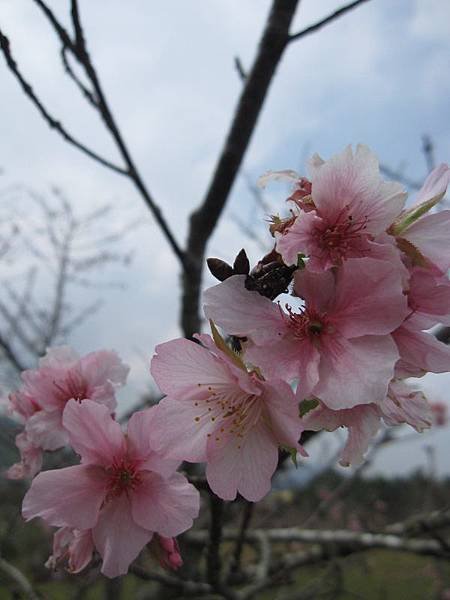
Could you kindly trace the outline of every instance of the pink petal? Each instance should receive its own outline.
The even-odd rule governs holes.
[[[429,269],[419,268],[414,268],[411,273],[408,298],[410,307],[415,311],[415,315],[429,315],[430,318],[422,328],[428,328],[437,323],[442,323],[450,326],[450,281],[446,275],[438,275]]]
[[[299,414],[298,402],[295,397],[290,386],[286,383],[280,380],[273,380],[265,384],[265,392],[263,397],[270,420],[270,426],[278,444],[290,447],[297,448],[300,437],[303,430],[303,425],[300,419]]]
[[[22,509],[22,513],[25,519],[29,520],[38,516],[43,518],[49,525],[61,527],[66,526],[79,529],[88,529],[93,527],[97,521],[99,511],[106,495],[106,480],[102,470],[91,466],[78,465],[61,469],[43,472],[37,475],[24,498]]]
[[[204,293],[204,311],[207,318],[212,320],[229,334],[241,336],[250,336],[255,343],[259,345],[271,342],[285,332],[287,327],[280,313],[278,305],[254,291],[250,291],[245,288],[245,275],[235,275],[221,283],[208,289]]]
[[[34,445],[32,441],[29,438],[26,432],[22,432],[15,437],[15,442],[20,452],[21,458],[21,462],[12,465],[8,470],[6,474],[8,479],[17,480],[34,477],[42,468],[43,452],[41,448]]]
[[[427,177],[422,187],[418,193],[415,200],[418,205],[444,195],[448,186],[450,183],[450,167],[446,164],[442,163],[431,172]]]
[[[366,146],[358,145],[354,156],[349,145],[342,153],[334,156],[314,172],[312,179],[313,199],[316,205],[320,216],[326,215],[328,222],[334,222],[346,207],[350,206],[354,220],[359,221],[367,218],[367,232],[376,235],[386,229],[400,213],[405,201],[406,195],[401,185],[393,182],[383,182],[380,177],[377,158]]]
[[[97,524],[93,530],[93,538],[95,546],[103,560],[101,571],[105,576],[113,578],[127,573],[129,565],[135,560],[145,545],[151,540],[153,533],[137,525],[132,517],[130,502],[126,494],[122,494],[106,504],[101,511]]]
[[[409,312],[406,298],[403,293],[401,282],[401,274],[396,265],[384,261],[367,258],[360,259],[356,258],[345,262],[338,272],[336,287],[336,304],[329,312],[329,317],[342,335],[348,338],[357,337],[364,335],[378,335],[390,333],[400,325]]]
[[[53,369],[68,368],[78,361],[79,357],[78,353],[68,346],[61,346],[57,347],[52,347],[47,349],[46,355],[39,360],[39,366]]]
[[[278,181],[283,180],[293,184],[299,180],[300,176],[295,171],[291,170],[281,170],[279,171],[269,171],[263,175],[259,177],[257,181],[257,185],[262,188],[266,187],[267,184],[272,181]]]
[[[84,378],[88,381],[90,387],[102,386],[107,382],[111,382],[117,385],[125,385],[130,368],[123,363],[118,355],[115,351],[101,350],[100,351],[92,352],[80,359],[80,369]]]
[[[388,385],[393,376],[395,362],[398,358],[398,353],[391,336],[365,336],[348,340],[336,335],[323,338],[321,358],[319,373],[319,382],[314,391],[314,395],[318,397],[332,410],[351,408],[359,404],[377,403],[383,400],[386,396]]]
[[[29,438],[35,445],[40,447],[45,450],[52,451],[67,445],[68,441],[68,436],[66,431],[62,425],[62,411],[56,410],[49,412],[42,410],[37,412],[32,416],[28,420],[25,427]]]
[[[204,461],[206,457],[207,434],[214,430],[215,424],[208,418],[203,418],[199,421],[194,420],[202,413],[192,402],[180,402],[171,397],[166,397],[158,404],[156,413],[153,418],[154,432],[153,439],[158,453],[162,454],[165,458],[200,462]]]
[[[398,348],[402,362],[404,366],[408,365],[414,369],[439,373],[450,371],[450,347],[439,341],[431,334],[415,330],[406,326],[402,326],[392,334]]]
[[[421,253],[426,258],[439,268],[443,274],[450,268],[450,245],[448,241],[450,237],[450,210],[445,210],[432,214],[428,214],[418,220],[401,234],[401,237],[407,240],[417,247]]]
[[[278,446],[272,434],[261,420],[255,427],[248,432],[242,440],[233,436],[226,445],[211,451],[206,470],[207,480],[214,493],[225,500],[234,500],[238,491],[248,501],[257,502],[271,490],[271,478],[278,463]]]
[[[128,449],[129,456],[140,462],[140,468],[144,470],[154,471],[164,476],[168,476],[176,470],[179,465],[179,460],[171,460],[161,457],[155,450],[155,446],[154,437],[156,429],[154,425],[154,417],[157,410],[156,406],[137,412],[132,415],[128,423],[127,431]]]
[[[276,249],[281,255],[284,262],[288,265],[297,265],[299,253],[309,256],[319,257],[319,266],[318,271],[325,270],[334,265],[321,263],[321,251],[315,236],[316,230],[326,229],[326,222],[313,211],[310,212],[301,214],[287,230],[281,234],[276,234]],[[308,268],[310,266],[308,261]]]
[[[72,399],[67,404],[63,414],[63,424],[69,435],[70,443],[75,451],[80,455],[84,464],[93,464],[105,466],[109,466],[115,457],[123,455],[126,448],[124,436],[118,423],[113,420],[107,407],[90,400],[83,400],[80,404]]]
[[[187,481],[185,477],[178,473],[173,474],[170,478],[166,479],[157,474],[143,471],[141,472],[142,482],[131,495],[131,503],[132,515],[135,523],[147,530],[155,532],[167,537],[177,536],[191,527],[194,519],[198,516],[200,499],[199,492]]]
[[[335,279],[332,273],[328,271],[318,273],[303,269],[295,272],[294,279],[294,290],[296,295],[305,300],[309,308],[321,312],[327,312],[335,299]]]
[[[170,395],[179,400],[185,400],[193,394],[198,394],[198,383],[228,383],[232,378],[226,364],[220,360],[200,345],[185,339],[177,339],[156,346],[156,352],[151,363],[151,373],[163,393]]]

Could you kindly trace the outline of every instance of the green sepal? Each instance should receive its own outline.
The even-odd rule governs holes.
[[[298,253],[297,258],[297,268],[300,269],[304,269],[306,264],[304,260],[304,259],[306,256],[306,255],[302,253]]]
[[[411,226],[416,221],[425,214],[441,200],[445,193],[446,192],[442,192],[430,199],[418,205],[407,210],[401,215],[399,220],[391,226],[390,231],[394,236],[398,236]]]
[[[303,400],[299,405],[299,414],[302,419],[307,413],[316,408],[319,404],[319,400],[315,398],[310,398]]]
[[[297,454],[297,450],[295,448],[283,445],[279,448],[289,453],[291,459],[296,468],[298,468]]]
[[[227,344],[220,334],[212,320],[209,320],[213,339],[215,344],[217,348],[223,352],[240,368],[247,372],[245,365],[239,355],[232,350]]]

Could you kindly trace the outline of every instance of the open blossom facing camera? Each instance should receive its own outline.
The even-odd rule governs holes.
[[[165,537],[173,537],[190,528],[199,510],[199,493],[181,474],[174,472],[179,462],[165,459],[155,452],[152,442],[154,430],[154,408],[136,413],[130,418],[126,437],[122,432],[118,423],[113,420],[106,406],[87,400],[80,404],[71,399],[64,411],[63,422],[68,433],[70,444],[81,457],[81,465],[42,472],[35,477],[23,503],[23,515],[28,520],[34,517],[42,517],[47,524],[66,529],[56,535],[67,538],[64,544],[58,538],[56,556],[61,555],[60,546],[66,546],[69,556],[69,567],[74,571],[80,570],[88,560],[89,552],[94,547],[103,559],[102,572],[110,578],[126,573],[129,565],[152,538],[155,532]],[[77,554],[82,549],[82,558]]]
[[[400,214],[403,207],[406,195],[401,185],[393,182],[384,182],[380,177],[377,157],[365,146],[359,145],[354,154],[350,146],[341,153],[324,162],[316,155],[310,163],[311,175],[309,201],[309,209],[300,213],[290,227],[286,228],[281,234],[277,234],[277,249],[287,264],[296,264],[298,252],[309,256],[307,268],[317,272],[341,265],[350,258],[370,257],[375,258],[383,255],[383,250],[377,240]],[[300,192],[296,189],[290,199],[295,201]],[[304,178],[298,178],[305,189]],[[301,202],[305,203],[305,195]]]
[[[279,445],[297,448],[302,426],[298,414],[298,405],[289,384],[276,377],[266,381],[256,370],[248,371],[242,361],[235,355],[217,348],[209,336],[198,336],[203,346],[184,339],[174,340],[158,346],[151,367],[152,375],[166,397],[157,405],[155,420],[155,444],[166,456],[194,462],[207,462],[206,475],[211,489],[223,499],[232,500],[238,491],[246,500],[257,501],[270,491],[271,479],[277,465]]]
[[[48,350],[47,354],[39,361],[39,368],[22,372],[23,385],[18,391],[10,395],[11,410],[20,417],[24,424],[24,432],[17,437],[16,442],[21,454],[22,462],[13,466],[8,473],[10,478],[32,477],[40,470],[43,450],[55,450],[68,444],[68,435],[63,425],[62,418],[63,412],[68,401],[73,399],[79,402],[88,399],[105,405],[110,413],[116,409],[115,390],[125,383],[129,369],[120,359],[115,352],[103,350],[91,353],[81,358],[70,347],[56,347]]]

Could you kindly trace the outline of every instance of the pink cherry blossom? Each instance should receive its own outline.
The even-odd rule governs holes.
[[[348,260],[335,274],[331,272],[314,273],[307,270],[297,271],[295,275],[294,292],[304,300],[304,306],[299,311],[288,307],[285,313],[278,304],[244,288],[245,277],[234,276],[204,292],[205,314],[230,334],[249,338],[245,353],[247,360],[261,367],[267,377],[278,375],[289,381],[298,377],[297,399],[301,400],[312,395],[319,397],[328,407],[336,410],[380,401],[385,397],[398,355],[394,342],[389,334],[401,324],[408,313],[406,299],[402,292],[400,273],[396,265],[383,261],[365,258]]]
[[[406,196],[400,184],[393,182],[384,182],[380,177],[377,159],[366,146],[358,145],[354,155],[350,146],[326,162],[315,160],[311,180],[311,198],[315,209],[299,215],[291,226],[278,235],[276,248],[288,265],[296,264],[298,252],[308,256],[307,268],[316,271],[322,271],[341,264],[349,258],[362,257],[377,257],[382,250],[377,243],[373,243],[379,235],[383,234],[401,212]]]
[[[404,424],[408,424],[420,432],[430,427],[432,422],[431,407],[422,392],[414,389],[403,381],[394,379],[389,385],[388,392],[383,401],[377,404],[361,404],[350,409],[336,410],[331,410],[322,403],[307,413],[302,419],[306,430],[319,431],[323,430],[333,431],[340,427],[348,429],[348,438],[340,454],[340,462],[341,466],[357,465],[363,462],[365,454],[372,440],[380,428],[382,419],[386,425],[394,426]]]
[[[302,428],[298,414],[298,407],[290,386],[279,379],[264,380],[256,371],[248,372],[239,359],[216,348],[209,336],[203,335],[201,339],[203,346],[184,339],[177,339],[157,346],[151,365],[151,372],[161,391],[167,395],[156,407],[155,428],[155,440],[159,450],[168,456],[193,462],[207,462],[206,475],[211,489],[220,497],[226,500],[235,499],[237,492],[250,501],[260,500],[271,488],[271,478],[278,463],[278,446],[282,445],[300,449],[298,443]]]
[[[103,350],[91,353],[81,358],[68,347],[50,348],[47,353],[39,362],[39,369],[27,370],[22,373],[23,384],[20,390],[10,395],[11,409],[24,421],[25,429],[24,436],[20,438],[18,446],[21,451],[22,461],[10,470],[10,476],[17,477],[21,471],[26,476],[32,476],[36,473],[37,463],[37,455],[44,450],[55,450],[67,444],[68,438],[62,423],[62,415],[67,402],[72,398],[80,402],[87,398],[106,405],[111,412],[116,408],[115,392],[117,388],[125,383],[129,368],[123,364],[115,352]]]
[[[178,462],[165,459],[155,452],[152,440],[154,431],[154,408],[133,414],[129,422],[127,436],[123,434],[118,423],[113,420],[106,406],[86,399],[80,404],[73,399],[68,402],[63,415],[63,423],[68,432],[70,444],[81,457],[81,465],[41,473],[36,476],[23,501],[23,515],[27,520],[40,516],[50,525],[80,531],[90,530],[94,547],[103,559],[102,572],[110,578],[126,573],[129,565],[156,532],[166,537],[176,536],[190,527],[199,510],[199,493],[181,474],[174,472]]]
[[[342,466],[357,465],[363,462],[365,454],[371,441],[379,429],[380,425],[380,414],[375,404],[368,404],[356,406],[350,409],[336,410],[331,410],[321,403],[303,418],[304,424],[306,430],[318,431],[324,430],[329,431],[333,431],[340,427],[344,427],[348,429],[348,438],[344,447],[341,452],[339,461]]]

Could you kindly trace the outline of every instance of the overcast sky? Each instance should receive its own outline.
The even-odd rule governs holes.
[[[450,121],[448,111],[450,92],[450,3],[446,0],[372,0],[315,34],[290,45],[276,75],[244,163],[245,174],[253,180],[268,169],[303,169],[305,158],[318,151],[325,159],[349,143],[366,142],[379,156],[382,162],[419,181],[427,174],[420,141],[424,132],[432,137],[438,162],[450,160]],[[264,0],[215,0],[199,2],[127,0],[79,1],[89,48],[119,125],[145,180],[181,243],[185,240],[187,216],[203,197],[242,86],[232,62],[237,55],[246,69],[251,63],[270,3]],[[132,368],[130,388],[121,396],[127,405],[152,386],[147,366],[155,344],[178,336],[179,266],[131,183],[80,154],[51,131],[21,91],[0,56],[1,113],[0,182],[2,189],[19,182],[45,194],[52,184],[63,188],[80,214],[111,201],[118,209],[104,228],[112,228],[132,217],[141,219],[142,225],[125,244],[135,249],[135,261],[126,269],[116,269],[111,275],[127,284],[126,292],[112,290],[105,295],[105,308],[72,336],[71,342],[80,353],[103,347],[116,349]],[[112,160],[118,160],[115,149],[97,117],[62,72],[55,36],[32,0],[0,0],[0,25],[10,39],[12,51],[22,70],[52,114],[87,145]],[[235,222],[236,215],[247,224],[254,220],[256,206],[243,176],[235,185],[227,210],[210,243],[209,254],[231,260],[244,244],[254,261],[260,252],[257,244],[246,238]],[[336,0],[302,0],[291,31],[301,29],[340,6]],[[386,451],[382,463],[397,471],[414,466],[405,442],[400,450]],[[439,469],[450,473],[447,460],[450,432],[435,434]],[[425,380],[433,398],[444,398],[448,377],[435,377]],[[68,23],[68,0],[48,1],[63,21]],[[72,298],[81,305],[95,299],[97,293],[79,289]],[[282,208],[283,188],[268,192],[275,210]],[[416,440],[415,464],[424,464],[423,436]]]

